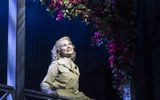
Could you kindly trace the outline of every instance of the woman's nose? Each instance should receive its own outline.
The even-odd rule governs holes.
[[[67,48],[71,48],[71,45],[68,45]]]

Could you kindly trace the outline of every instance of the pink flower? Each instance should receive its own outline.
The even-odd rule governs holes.
[[[82,0],[70,0],[71,3],[76,4],[80,3]]]
[[[116,44],[114,43],[110,43],[109,46],[110,49],[116,49]]]
[[[97,44],[101,41],[98,39],[94,40],[96,41],[96,45]]]
[[[100,33],[99,32],[95,32],[94,34],[94,38],[96,38],[100,37]]]
[[[58,4],[63,5],[63,0],[58,0],[58,2],[57,0]]]
[[[60,9],[63,4],[62,0],[54,1],[56,0],[51,0],[51,4],[52,8],[54,8],[56,10]]]
[[[61,11],[59,11],[57,15],[57,16],[56,20],[59,21],[63,19],[64,17],[63,12]]]
[[[108,60],[110,64],[113,63],[114,63],[115,59],[115,57],[113,55],[109,57]]]
[[[107,52],[110,54],[115,54],[116,52],[116,50],[115,49],[111,49]]]

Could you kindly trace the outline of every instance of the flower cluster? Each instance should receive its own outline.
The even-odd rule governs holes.
[[[109,62],[109,69],[111,70],[113,78],[113,86],[118,92],[122,97],[122,95],[123,87],[125,83],[132,80],[131,70],[134,65],[134,58],[135,42],[134,44],[135,38],[135,17],[133,11],[133,4],[132,0],[101,0],[103,1],[95,0],[91,1],[87,0],[40,0],[42,4],[48,5],[47,6],[47,11],[48,11],[54,16],[56,16],[56,20],[59,21],[65,18],[72,19],[77,17],[81,18],[83,22],[90,25],[95,32],[93,37],[91,37],[93,43],[91,44],[98,46],[103,45],[105,46],[109,56],[107,61]]]
[[[68,18],[70,20],[76,17],[80,17],[84,19],[81,19],[85,22],[89,21],[88,20],[88,18],[92,12],[91,9],[90,9],[85,5],[87,1],[85,0],[40,0],[43,5],[45,5],[43,4],[47,5],[47,11],[48,11],[54,16],[56,16],[56,20],[59,21],[65,18]]]
[[[98,9],[101,9],[105,7],[107,10],[98,11],[94,10],[94,11],[98,13],[93,13],[94,15],[94,17],[92,17],[94,28],[98,30],[94,33],[94,35],[91,39],[93,44],[94,46],[94,44],[98,46],[102,45],[106,46],[106,49],[109,55],[107,60],[109,63],[109,68],[111,71],[112,72],[113,86],[118,92],[120,95],[121,96],[122,96],[124,85],[129,82],[133,81],[133,77],[132,79],[133,74],[132,73],[134,65],[134,61],[135,41],[136,36],[135,38],[136,33],[135,28],[136,30],[135,23],[135,16],[133,12],[133,2],[125,0],[118,1],[114,1],[112,0],[112,1],[108,7],[106,6],[108,3],[109,2],[101,4]],[[104,15],[105,16],[99,16],[100,13]],[[123,9],[124,10],[125,8],[126,12],[124,13]],[[124,6],[123,4],[128,4]],[[124,14],[127,13],[126,15]]]

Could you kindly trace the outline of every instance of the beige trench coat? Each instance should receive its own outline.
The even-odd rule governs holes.
[[[52,62],[50,66],[49,67],[47,74],[43,80],[41,84],[41,88],[43,85],[43,83],[47,83],[51,89],[56,91],[59,96],[67,98],[73,100],[90,100],[90,98],[86,96],[83,92],[81,92],[78,90],[79,86],[79,75],[80,77],[79,68],[72,62],[70,63],[71,67],[67,66],[67,64],[65,64],[65,62],[61,59],[58,60],[53,62]]]

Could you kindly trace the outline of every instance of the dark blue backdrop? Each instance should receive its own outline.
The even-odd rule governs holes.
[[[89,27],[83,23],[78,19],[70,21],[71,20],[65,20],[58,22],[49,13],[45,11],[46,7],[45,6],[41,6],[39,2],[37,1],[33,2],[33,0],[27,0],[26,5],[26,66],[25,73],[26,71],[25,78],[25,87],[30,89],[39,90],[39,85],[43,79],[46,74],[49,65],[51,61],[51,50],[56,40],[63,36],[69,36],[73,42],[76,48],[77,55],[76,59],[76,63],[79,67],[81,73],[80,80],[80,90],[84,91],[85,93],[91,97],[92,97],[96,98],[96,100],[114,100],[113,90],[112,90],[110,73],[107,68],[107,62],[106,64],[107,59],[106,56],[107,54],[104,47],[92,47],[90,38],[92,34],[92,33]]]
[[[8,0],[0,0],[0,83],[2,83],[6,84],[7,76],[6,78],[7,74],[6,75],[7,68],[7,44],[8,34],[7,36],[8,30]]]

